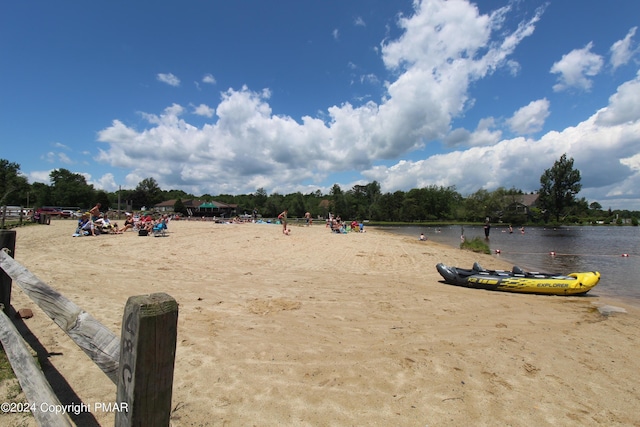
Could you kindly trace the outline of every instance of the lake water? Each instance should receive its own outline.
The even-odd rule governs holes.
[[[599,284],[590,294],[620,298],[627,300],[634,305],[640,305],[640,227],[596,226],[548,228],[538,227],[525,228],[523,233],[515,227],[510,234],[506,225],[493,225],[490,232],[489,245],[493,256],[519,266],[527,270],[565,274],[582,271],[599,271],[602,276]],[[415,236],[417,240],[423,232],[428,239],[455,247],[460,247],[462,226],[432,227],[423,226],[375,227],[399,234]],[[483,226],[464,226],[464,234],[467,240],[476,237],[484,238]],[[447,259],[439,261],[447,265]],[[471,268],[463,265],[458,267]]]

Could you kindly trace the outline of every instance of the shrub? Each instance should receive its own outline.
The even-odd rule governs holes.
[[[473,251],[473,252],[491,254],[489,246],[486,242],[479,237],[476,237],[471,240],[465,240],[460,244],[460,248]]]

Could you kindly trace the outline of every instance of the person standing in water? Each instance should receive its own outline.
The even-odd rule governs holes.
[[[484,229],[485,239],[488,240],[489,238],[491,225],[489,219],[489,217],[487,217],[484,225]]]

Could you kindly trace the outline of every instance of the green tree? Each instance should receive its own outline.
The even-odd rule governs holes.
[[[541,186],[539,193],[539,203],[542,209],[546,210],[547,214],[555,217],[557,223],[560,221],[560,217],[567,212],[570,207],[574,206],[576,202],[575,197],[581,189],[580,179],[581,180],[580,171],[573,168],[574,162],[573,158],[567,159],[566,152],[559,160],[555,162],[552,168],[546,170],[540,178]]]
[[[112,207],[110,203],[109,196],[104,190],[99,190],[97,191],[96,191],[94,196],[95,200],[95,203],[100,203],[101,205],[101,211],[107,211]]]
[[[364,218],[370,218],[374,217],[376,212],[379,208],[378,203],[382,194],[381,189],[380,183],[374,180],[373,182],[366,185],[365,195],[368,203],[367,210],[365,214],[364,213]]]
[[[93,186],[87,183],[85,178],[82,174],[73,173],[66,169],[63,168],[54,170],[50,173],[52,204],[58,206],[65,206],[70,207],[74,206],[81,207],[92,207],[96,202],[95,198],[96,194]],[[100,202],[106,201],[108,203],[106,196]]]
[[[173,207],[174,212],[182,214],[183,216],[187,216],[187,210],[182,200],[183,199],[178,198],[175,203]]]
[[[316,190],[315,192],[304,195],[305,208],[305,212],[307,211],[311,213],[312,217],[316,218],[316,217],[320,216],[324,217],[327,213],[321,206],[321,202],[325,198],[320,190]]]
[[[167,191],[163,191],[162,197],[162,201],[176,199],[190,199],[195,198],[195,197],[181,190],[169,190]]]
[[[146,178],[141,181],[131,195],[134,209],[139,209],[144,206],[148,209],[152,209],[154,205],[163,201],[163,196],[162,191],[158,185],[157,181],[152,177],[150,178]]]
[[[262,213],[263,217],[275,217],[287,207],[284,202],[284,197],[278,193],[274,191],[267,199],[265,203],[264,209]]]
[[[483,222],[488,215],[490,217],[496,214],[492,212],[493,206],[493,201],[491,197],[491,193],[485,189],[480,189],[467,197],[464,202],[467,220],[479,222]]]
[[[31,207],[45,206],[50,205],[54,205],[54,203],[50,186],[46,184],[38,182],[34,182],[31,186],[30,195],[30,201]]]
[[[267,201],[268,197],[268,195],[264,188],[261,187],[256,190],[254,201],[255,207],[259,209],[264,207]]]
[[[303,217],[305,213],[305,208],[304,199],[302,193],[296,192],[297,193],[290,194],[285,197],[285,204],[288,208],[288,212],[291,217]]]
[[[20,175],[20,165],[16,163],[3,159],[0,159],[0,205],[21,205],[26,206],[26,201],[27,193],[29,189],[29,185],[27,180],[24,176]]]
[[[336,216],[340,216],[345,219],[347,218],[347,205],[344,194],[341,188],[338,184],[334,184],[330,191],[333,214]]]
[[[405,193],[399,190],[393,193],[386,193],[380,196],[377,203],[378,207],[377,216],[371,218],[375,220],[386,221],[398,221],[401,216],[401,211],[405,197]]]

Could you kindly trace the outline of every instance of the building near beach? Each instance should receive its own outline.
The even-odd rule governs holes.
[[[189,216],[200,217],[209,217],[230,218],[237,215],[237,204],[229,204],[217,201],[210,201],[195,199],[188,199],[186,200],[181,200],[186,209]],[[154,211],[159,212],[173,212],[177,199],[172,199],[154,205]]]

